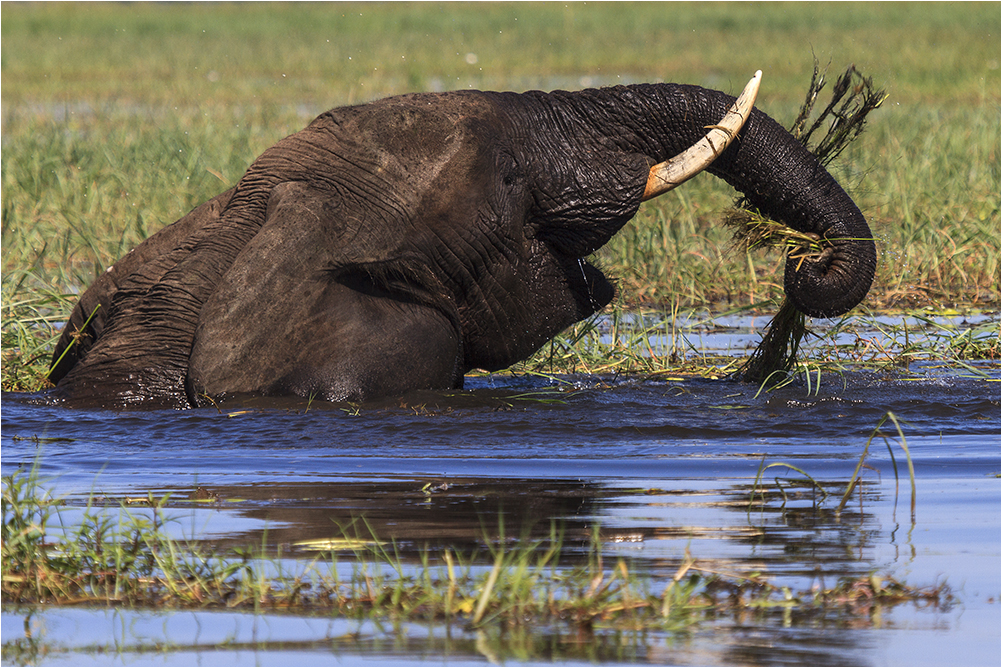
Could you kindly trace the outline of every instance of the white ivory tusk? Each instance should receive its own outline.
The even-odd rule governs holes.
[[[712,130],[695,144],[680,154],[651,168],[643,197],[644,201],[665,193],[680,185],[708,167],[733,140],[745,123],[754,105],[762,75],[759,69],[748,83],[734,104],[717,125],[707,126]]]

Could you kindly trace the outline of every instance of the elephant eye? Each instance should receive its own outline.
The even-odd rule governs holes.
[[[502,149],[495,154],[495,173],[500,175],[503,187],[507,189],[511,188],[524,180],[524,173],[518,162],[512,154],[507,150]]]

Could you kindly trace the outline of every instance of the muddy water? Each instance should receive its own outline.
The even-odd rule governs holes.
[[[678,379],[644,380],[589,376],[549,378],[495,376],[470,380],[462,393],[418,393],[384,405],[353,406],[236,399],[215,410],[131,413],[73,411],[36,405],[5,394],[2,413],[2,468],[5,475],[41,456],[41,474],[75,506],[90,494],[109,500],[169,492],[179,500],[201,486],[222,500],[211,504],[174,503],[177,533],[224,543],[280,546],[295,559],[298,542],[340,535],[337,527],[363,515],[380,538],[395,538],[406,560],[424,546],[473,550],[502,519],[509,532],[546,536],[554,520],[564,526],[567,558],[582,553],[593,528],[598,525],[606,557],[623,556],[656,579],[672,575],[687,549],[705,566],[732,573],[765,572],[779,584],[803,590],[876,570],[918,586],[948,583],[957,600],[952,606],[902,606],[794,620],[779,613],[726,617],[706,622],[689,634],[596,632],[585,642],[558,629],[479,632],[420,623],[392,624],[250,614],[59,609],[3,610],[2,629],[7,661],[12,641],[48,651],[41,663],[271,664],[394,663],[644,662],[690,664],[1000,664],[1000,406],[998,364],[972,370],[930,364],[895,373],[851,372],[759,394],[756,387],[725,381]],[[873,429],[889,411],[899,418],[916,470],[917,500],[913,522],[907,480],[897,494],[889,449],[881,439],[872,444],[861,492],[839,516],[836,502],[795,486],[799,475],[775,466],[765,477],[771,493],[763,507],[747,503],[762,463],[791,463],[833,492],[848,480]],[[902,476],[908,476],[897,437],[892,450]]]

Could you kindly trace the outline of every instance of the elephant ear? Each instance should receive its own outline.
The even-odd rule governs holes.
[[[188,400],[197,405],[201,395],[241,392],[313,394],[330,400],[357,399],[418,387],[456,383],[459,342],[458,319],[426,267],[393,247],[377,249],[364,235],[381,221],[370,207],[353,205],[327,190],[292,181],[274,189],[263,226],[241,252],[202,308],[192,347],[187,384]],[[400,373],[383,373],[381,364],[408,364],[407,385],[386,386],[387,379],[400,378]],[[346,235],[356,241],[344,248]]]
[[[526,201],[525,208],[514,207],[495,224],[486,227],[511,231],[522,230],[515,261],[494,260],[488,270],[490,277],[473,286],[483,295],[460,305],[467,367],[494,371],[526,358],[558,333],[601,309],[613,299],[615,291],[602,272],[582,259],[602,246],[637,213],[652,162],[643,155],[607,150],[592,152],[582,168],[579,150],[575,156],[564,150],[533,151],[524,145],[514,150],[525,189],[508,201]],[[506,258],[508,253],[490,249],[493,254]]]

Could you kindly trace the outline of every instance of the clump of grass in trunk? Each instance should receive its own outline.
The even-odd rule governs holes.
[[[822,165],[826,166],[863,132],[868,114],[881,106],[887,96],[883,90],[874,87],[871,78],[862,76],[852,65],[838,78],[832,90],[831,101],[812,123],[811,117],[819,95],[826,84],[825,72],[820,72],[816,58],[813,73],[805,100],[791,128],[792,135],[810,149]],[[788,299],[784,299],[779,311],[770,324],[757,349],[736,374],[744,380],[757,383],[768,383],[773,376],[784,376],[795,368],[800,345],[807,333],[804,315]],[[725,223],[733,227],[738,248],[745,251],[768,247],[780,247],[791,257],[805,259],[824,250],[819,236],[797,231],[781,223],[767,219],[748,207],[743,199],[725,218]],[[828,132],[812,146],[811,138],[828,121]]]

